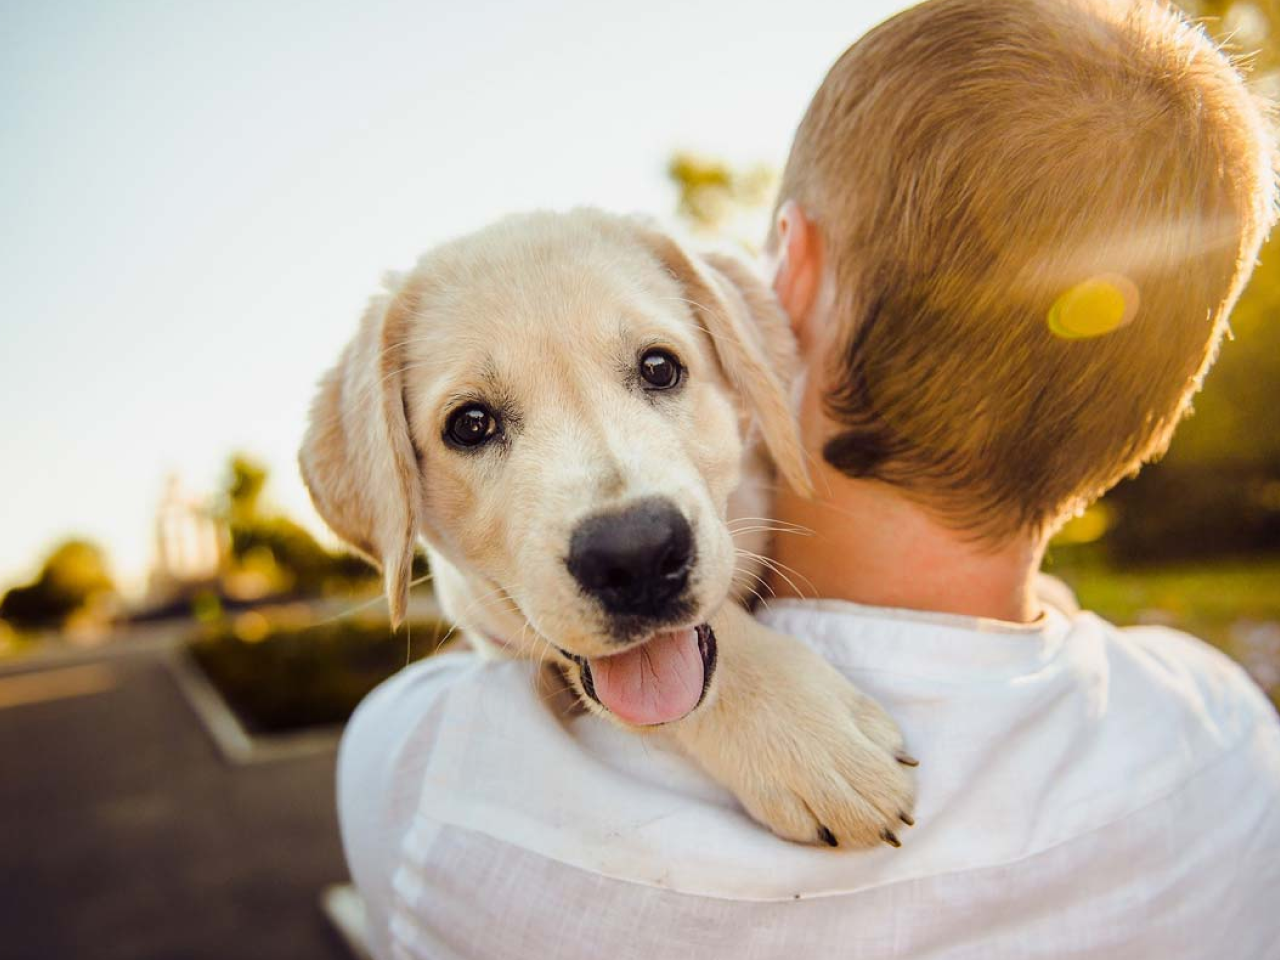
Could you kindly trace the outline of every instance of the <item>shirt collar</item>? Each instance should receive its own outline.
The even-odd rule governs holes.
[[[786,599],[774,600],[757,614],[764,623],[807,643],[829,661],[862,672],[890,672],[935,677],[1006,679],[1040,670],[1058,655],[1072,620],[1056,608],[1048,605],[1038,619],[1027,624],[947,613],[869,606],[839,599]]]

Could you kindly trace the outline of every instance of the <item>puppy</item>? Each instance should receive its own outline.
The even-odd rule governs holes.
[[[430,252],[370,303],[356,336],[321,383],[299,460],[316,508],[338,534],[382,569],[394,624],[404,615],[415,546],[424,537],[438,597],[446,614],[482,652],[554,661],[587,708],[631,729],[666,731],[756,819],[787,840],[851,847],[898,841],[894,831],[909,821],[914,789],[898,729],[884,712],[806,646],[759,625],[740,604],[768,546],[767,491],[775,474],[805,492],[809,483],[787,396],[795,358],[789,325],[766,290],[745,267],[724,256],[695,257],[668,236],[636,220],[583,210],[516,216]]]

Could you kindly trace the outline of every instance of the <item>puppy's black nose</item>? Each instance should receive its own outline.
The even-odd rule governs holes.
[[[683,592],[687,585],[693,552],[693,539],[690,525],[673,503],[661,498],[651,498],[639,502],[620,512],[596,515],[581,522],[571,537],[567,566],[584,591],[597,599],[609,614],[656,617],[667,613],[666,607]]]

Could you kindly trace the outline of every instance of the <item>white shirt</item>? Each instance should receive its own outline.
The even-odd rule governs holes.
[[[789,844],[770,835],[659,735],[635,736],[589,715],[563,721],[538,699],[533,665],[451,654],[416,665],[384,684],[364,702],[347,730],[339,758],[339,815],[348,862],[367,906],[375,954],[381,958],[583,958],[621,960],[668,958],[1061,958],[1275,960],[1280,957],[1280,725],[1270,703],[1235,664],[1200,641],[1164,628],[1118,629],[1092,615],[1051,610],[1034,626],[863,607],[837,601],[775,602],[763,620],[807,643],[889,710],[919,760],[916,827],[902,832],[903,847],[850,853]]]

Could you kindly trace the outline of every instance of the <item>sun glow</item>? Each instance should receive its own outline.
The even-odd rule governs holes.
[[[1109,334],[1131,323],[1137,315],[1140,299],[1136,285],[1119,274],[1103,274],[1088,279],[1070,288],[1055,301],[1047,316],[1047,324],[1053,334],[1063,339],[1087,339]]]

